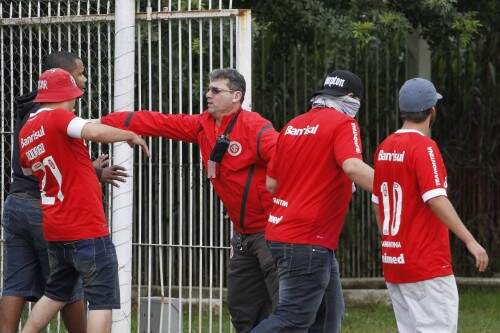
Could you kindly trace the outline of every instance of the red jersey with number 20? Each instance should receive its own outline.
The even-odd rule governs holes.
[[[447,176],[445,166],[439,150],[435,142],[417,130],[401,129],[392,134],[380,144],[374,156],[375,174],[373,189],[372,202],[379,205],[379,216],[383,226],[381,250],[385,281],[393,283],[410,283],[453,274],[452,270],[448,229],[432,211],[426,203],[430,199],[447,194]]]
[[[24,174],[33,174],[38,180],[41,193],[41,204],[43,212],[43,227],[45,239],[49,241],[67,241],[101,237],[109,234],[103,210],[101,189],[93,166],[83,140],[81,138],[81,132],[86,121],[78,117],[71,111],[64,109],[55,109],[43,108],[32,114],[19,133],[20,159]]]

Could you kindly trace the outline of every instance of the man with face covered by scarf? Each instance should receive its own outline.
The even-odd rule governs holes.
[[[279,300],[277,308],[270,317],[260,323],[252,332],[340,332],[344,306],[337,261],[335,256],[338,240],[352,194],[353,182],[371,193],[373,178],[373,169],[362,161],[360,131],[355,116],[360,108],[360,99],[363,93],[362,81],[357,75],[345,70],[337,70],[326,76],[322,89],[313,94],[311,110],[291,120],[282,130],[277,141],[275,154],[268,166],[266,185],[269,191],[274,194],[273,204],[266,229],[266,238],[277,267],[279,279]]]

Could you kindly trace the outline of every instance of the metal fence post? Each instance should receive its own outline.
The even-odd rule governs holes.
[[[247,89],[242,107],[250,111],[252,108],[252,29],[251,10],[242,10],[236,20],[237,41],[236,46],[236,68],[245,78]]]
[[[133,185],[133,178],[128,178],[126,183],[113,190],[112,219],[112,236],[116,249],[118,259],[120,287],[121,309],[113,311],[113,321],[112,332],[131,332],[131,296],[132,262]],[[135,59],[135,0],[116,0],[115,25],[114,76],[114,111],[134,111],[134,81]],[[134,165],[133,150],[126,143],[114,144],[114,163],[125,167],[129,174],[133,175]]]

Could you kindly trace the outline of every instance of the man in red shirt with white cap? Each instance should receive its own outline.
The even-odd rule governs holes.
[[[335,252],[353,190],[353,182],[370,192],[372,188],[373,169],[362,161],[360,130],[354,117],[358,112],[363,91],[361,79],[350,71],[337,70],[327,75],[322,89],[313,95],[311,110],[293,119],[282,129],[276,145],[276,151],[268,171],[267,186],[274,193],[273,206],[268,221],[266,236],[279,273],[279,303],[274,313],[251,332],[259,333],[319,332],[330,333],[340,331],[344,305],[337,262]]]
[[[374,156],[375,172],[372,200],[382,240],[382,259],[385,278],[400,332],[456,332],[458,317],[458,292],[452,269],[449,241],[449,229],[466,244],[467,249],[474,256],[478,270],[482,272],[486,269],[488,262],[486,251],[481,247],[463,224],[447,197],[447,175],[445,166],[437,144],[430,137],[430,128],[436,116],[436,103],[441,96],[430,81],[420,78],[414,78],[405,82],[399,93],[399,105],[403,126],[380,144]]]
[[[19,133],[20,161],[23,172],[27,175],[33,174],[38,180],[40,189],[44,236],[48,243],[48,251],[51,270],[43,297],[35,305],[22,332],[40,332],[51,319],[71,298],[73,290],[79,278],[83,281],[85,299],[89,302],[89,310],[87,332],[111,332],[111,309],[120,307],[117,260],[114,246],[111,241],[103,209],[101,189],[83,139],[104,143],[126,141],[131,145],[140,145],[148,155],[147,143],[134,133],[98,124],[90,123],[74,114],[75,100],[84,93],[78,87],[74,79],[67,71],[58,68],[45,71],[39,78],[36,102],[42,104],[38,112],[32,113]]]

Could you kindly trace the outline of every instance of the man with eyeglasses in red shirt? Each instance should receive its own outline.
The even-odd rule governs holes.
[[[248,332],[262,320],[268,316],[277,300],[278,284],[274,263],[264,238],[264,232],[269,212],[272,205],[271,196],[266,190],[265,183],[267,164],[273,153],[278,134],[270,122],[255,112],[249,112],[241,107],[245,95],[246,85],[244,77],[237,70],[227,68],[214,70],[210,75],[210,83],[206,94],[207,108],[203,113],[194,115],[178,114],[172,115],[146,111],[114,113],[100,119],[103,124],[130,130],[140,135],[157,136],[198,144],[207,175],[233,223],[235,231],[231,241],[231,253],[228,270],[228,302],[233,325],[238,333]]]

